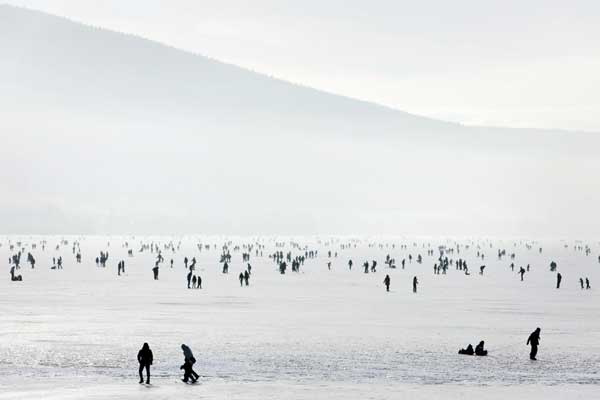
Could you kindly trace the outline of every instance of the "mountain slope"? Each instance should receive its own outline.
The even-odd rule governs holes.
[[[381,106],[302,87],[133,36],[90,27],[39,12],[0,5],[0,129],[4,145],[0,150],[0,175],[4,196],[0,201],[0,215],[6,232],[283,232],[460,233],[595,232],[596,217],[589,217],[600,194],[588,181],[598,172],[598,136],[573,132],[474,128],[423,118]]]

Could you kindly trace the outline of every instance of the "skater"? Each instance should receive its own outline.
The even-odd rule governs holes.
[[[192,278],[192,288],[196,288],[197,277],[194,275]]]
[[[579,281],[580,281],[580,285],[582,290],[584,289],[584,283],[583,278],[580,278]]]
[[[484,350],[484,341],[482,341],[476,346],[475,351],[475,355],[480,356],[487,356],[488,352],[487,350]]]
[[[390,285],[390,281],[391,281],[389,274],[388,276],[387,274],[383,282],[386,287],[386,291],[389,292]]]
[[[413,293],[417,293],[417,289],[418,281],[416,275],[413,279]]]
[[[244,277],[245,285],[248,286],[249,286],[249,279],[250,275],[248,271],[246,270],[244,273]]]
[[[139,364],[139,373],[140,379],[139,383],[141,384],[144,382],[143,377],[143,369],[146,368],[146,374],[147,378],[146,380],[146,384],[150,384],[150,366],[153,362],[153,353],[149,347],[148,343],[144,343],[142,349],[138,353],[137,357]]]
[[[541,330],[538,326],[535,331],[531,333],[527,341],[527,345],[531,345],[530,359],[532,360],[536,360],[537,350],[538,352],[538,347],[540,339],[540,332]]]
[[[187,288],[190,289],[190,286],[192,278],[193,273],[191,270],[189,273],[188,271],[187,278]]]
[[[586,290],[589,289],[591,289],[589,278],[586,277],[585,281],[586,283]]]
[[[152,270],[153,272],[154,280],[158,280],[159,271],[158,263],[158,261],[155,266]]]
[[[521,281],[523,281],[523,277],[525,273],[525,269],[522,267],[520,267],[519,273],[521,276]]]
[[[556,289],[559,289],[560,287],[560,286],[562,279],[562,275],[559,273],[557,273],[557,282]]]
[[[240,286],[243,287],[244,276],[243,272],[240,272],[239,276]]]
[[[190,348],[187,345],[183,344],[181,346],[185,358],[184,365],[179,369],[184,369],[184,376],[183,381],[187,383],[188,379],[191,378],[193,384],[200,376],[193,370],[193,366],[196,361]]]

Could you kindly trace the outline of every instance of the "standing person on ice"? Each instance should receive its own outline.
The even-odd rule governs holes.
[[[153,272],[154,280],[158,280],[159,270],[158,260],[155,264],[155,266],[152,270]]]
[[[389,275],[386,275],[386,276],[383,282],[386,287],[386,291],[389,292],[389,291],[391,280]]]
[[[413,281],[413,293],[417,293],[417,289],[418,281],[416,276],[414,276]]]
[[[523,281],[523,277],[525,272],[525,269],[522,267],[520,267],[519,273],[521,276],[521,281]]]
[[[243,272],[240,272],[239,277],[240,284],[241,288],[243,286],[244,276]]]
[[[538,352],[538,347],[540,339],[540,332],[541,330],[538,326],[535,331],[531,333],[527,341],[527,345],[531,345],[530,359],[532,360],[536,360],[537,350]]]
[[[138,353],[137,357],[139,364],[139,368],[140,384],[144,382],[143,377],[143,369],[146,368],[146,374],[147,378],[146,380],[146,384],[150,384],[150,366],[153,362],[153,353],[149,347],[148,343],[144,343],[142,349]]]
[[[559,289],[560,287],[560,286],[562,279],[562,275],[559,273],[557,273],[557,282],[556,289]]]

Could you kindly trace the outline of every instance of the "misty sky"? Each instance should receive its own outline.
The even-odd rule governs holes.
[[[302,0],[225,0],[213,1],[191,0],[8,0],[8,4],[24,6],[64,16],[93,25],[135,34],[281,78],[353,97],[369,100],[421,115],[470,124],[577,129],[600,131],[600,1],[513,0],[497,1],[474,0],[434,1],[372,0]]]

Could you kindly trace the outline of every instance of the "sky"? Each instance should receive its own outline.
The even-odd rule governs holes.
[[[475,0],[434,1],[374,0],[302,0],[223,0],[215,1],[193,0],[10,0],[5,3],[36,9],[63,16],[88,24],[137,35],[287,80],[344,95],[375,102],[420,115],[473,125],[552,128],[600,131],[600,5],[599,1],[511,0],[497,1]]]

